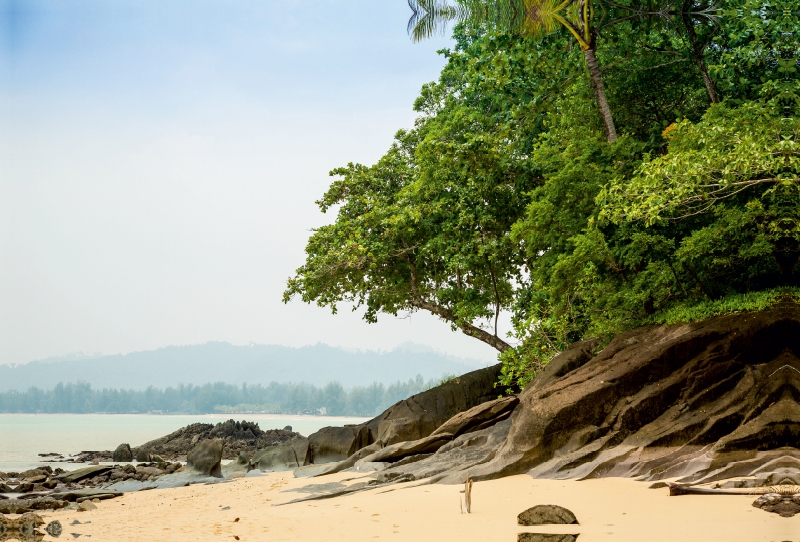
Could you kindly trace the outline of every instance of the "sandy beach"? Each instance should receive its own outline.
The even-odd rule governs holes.
[[[800,516],[786,519],[751,507],[754,496],[691,496],[669,497],[667,488],[648,489],[648,484],[625,479],[606,479],[583,481],[535,480],[525,474],[473,485],[473,514],[460,513],[461,486],[401,484],[336,498],[277,506],[307,494],[296,490],[311,483],[356,482],[350,472],[313,479],[295,479],[291,473],[272,473],[257,477],[239,479],[221,484],[145,491],[98,503],[98,509],[86,512],[60,511],[45,515],[45,520],[60,519],[67,539],[73,533],[92,536],[92,540],[105,542],[136,541],[240,540],[345,541],[493,541],[514,542],[520,532],[580,534],[579,541],[755,541],[778,542],[800,540]],[[536,504],[557,504],[572,510],[580,522],[580,526],[519,527],[516,522],[516,514]],[[70,525],[75,518],[82,524]]]

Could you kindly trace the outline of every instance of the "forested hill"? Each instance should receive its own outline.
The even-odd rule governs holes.
[[[51,358],[18,365],[0,365],[0,391],[25,390],[32,386],[48,390],[61,382],[87,381],[94,388],[144,389],[150,386],[161,388],[183,384],[200,385],[213,382],[260,384],[299,382],[322,386],[334,380],[346,387],[368,385],[374,382],[389,383],[406,380],[420,375],[426,380],[448,374],[461,374],[486,366],[483,362],[473,359],[457,358],[414,345],[401,347],[388,352],[351,352],[322,344],[298,348],[273,345],[238,346],[219,342],[211,342],[202,345],[172,346],[150,351],[76,359]]]

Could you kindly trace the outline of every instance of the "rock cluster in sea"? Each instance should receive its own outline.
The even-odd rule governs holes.
[[[67,463],[122,462],[136,460],[140,462],[184,461],[188,453],[200,442],[207,440],[219,440],[222,444],[222,460],[236,460],[241,452],[252,455],[259,450],[286,442],[300,435],[289,428],[280,429],[260,430],[258,423],[231,419],[217,424],[196,423],[177,430],[167,435],[135,447],[122,443],[116,450],[94,451],[83,451],[73,457],[55,453],[39,454],[48,463]]]

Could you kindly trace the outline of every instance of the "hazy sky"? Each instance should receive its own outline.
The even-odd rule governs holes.
[[[280,300],[286,279],[303,261],[303,250],[310,229],[335,218],[320,213],[314,203],[331,181],[327,171],[352,161],[372,164],[388,148],[397,129],[413,125],[412,103],[423,83],[436,79],[444,61],[435,51],[450,43],[444,38],[413,45],[405,32],[410,11],[405,0],[49,0],[0,0],[0,362],[20,362],[78,351],[116,353],[216,340],[242,344],[253,342],[297,346],[319,342],[361,349],[388,349],[409,340],[455,354],[489,360],[496,352],[475,340],[450,331],[448,325],[422,313],[405,320],[386,317],[370,326],[345,309],[340,315],[297,301],[284,306]]]

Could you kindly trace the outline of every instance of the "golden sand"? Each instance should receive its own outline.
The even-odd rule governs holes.
[[[515,542],[519,532],[561,533],[580,534],[579,542],[610,541],[720,541],[767,542],[800,541],[800,516],[784,518],[751,507],[754,496],[692,496],[668,497],[668,489],[647,489],[648,484],[622,479],[579,481],[535,480],[525,475],[474,484],[472,492],[473,514],[460,513],[461,486],[402,484],[330,499],[276,506],[307,494],[290,491],[311,483],[339,482],[355,476],[349,472],[310,480],[294,478],[291,473],[274,473],[252,478],[244,478],[221,484],[139,492],[96,504],[99,509],[87,512],[61,511],[45,515],[46,522],[58,518],[64,527],[63,539],[72,540],[71,533],[90,535],[94,542],[146,541],[182,542],[193,541],[393,541]],[[520,528],[516,521],[517,514],[536,504],[556,504],[574,511],[581,525]],[[75,518],[83,524],[69,525]]]

